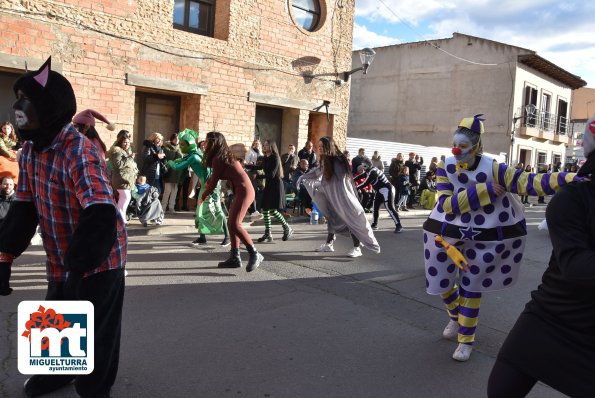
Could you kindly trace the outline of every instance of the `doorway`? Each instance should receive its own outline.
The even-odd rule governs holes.
[[[267,140],[274,141],[279,148],[281,144],[282,131],[283,109],[279,108],[267,107],[258,105],[256,106],[255,121],[255,127],[254,131],[255,137],[261,141],[261,143]]]
[[[141,152],[143,147],[143,141],[153,132],[160,132],[164,137],[164,141],[167,141],[172,133],[180,131],[179,127],[180,113],[180,97],[141,92],[137,91],[135,97],[135,119],[133,137],[137,154]]]

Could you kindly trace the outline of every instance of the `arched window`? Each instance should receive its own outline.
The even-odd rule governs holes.
[[[319,0],[292,0],[292,11],[295,21],[304,29],[311,32],[317,30],[321,17],[321,8]]]

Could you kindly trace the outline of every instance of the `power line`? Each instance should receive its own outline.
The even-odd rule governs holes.
[[[407,21],[403,19],[398,15],[386,4],[384,0],[377,0],[391,13],[402,23],[410,29],[420,37],[421,37],[423,41],[427,43],[436,49],[452,57],[465,62],[476,65],[483,66],[497,66],[500,64],[490,63],[483,63],[470,60],[460,57],[447,51],[443,49],[431,42],[423,38],[423,36],[412,26]]]
[[[292,76],[318,80],[325,82],[335,82],[335,79],[326,79],[311,75],[287,71],[282,69],[268,67],[248,66],[235,63],[224,59],[235,60],[230,57],[217,57],[208,55],[200,56],[195,56],[176,52],[160,48],[156,45],[150,44],[134,38],[122,36],[111,32],[101,30],[78,21],[61,16],[49,11],[46,13],[27,11],[17,12],[9,8],[1,7],[3,11],[20,16],[27,14],[31,17],[35,16],[43,18],[48,17],[53,18],[57,21],[61,21],[68,26],[73,26],[117,39],[135,43],[158,52],[178,57],[197,60],[209,60],[230,66],[252,71],[272,71],[281,73]],[[314,65],[318,64],[304,60],[293,60],[297,63],[305,66]]]

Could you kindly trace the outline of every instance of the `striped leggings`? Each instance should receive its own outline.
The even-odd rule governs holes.
[[[280,223],[282,224],[284,231],[287,227],[288,229],[288,224],[284,217],[280,214],[278,210],[274,209],[270,209],[266,210],[263,210],[262,214],[263,214],[264,223],[265,227],[265,234],[270,234],[271,226],[271,215]]]
[[[439,295],[445,304],[448,314],[451,319],[459,324],[458,337],[457,339],[459,343],[472,344],[475,338],[475,333],[478,321],[479,310],[481,298],[481,293],[467,291],[455,284],[449,292]]]

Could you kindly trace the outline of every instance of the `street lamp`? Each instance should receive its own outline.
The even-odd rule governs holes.
[[[367,74],[367,70],[373,61],[375,55],[375,51],[370,48],[365,48],[359,51],[360,59],[362,66],[356,68],[349,71],[342,72],[343,78],[336,80],[336,84],[339,85],[343,84],[344,82],[348,82],[350,75],[361,70],[363,74]]]
[[[585,119],[589,119],[590,118],[589,105],[590,104],[594,102],[594,100],[590,100],[586,102],[587,110],[587,118]]]

